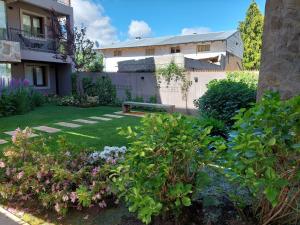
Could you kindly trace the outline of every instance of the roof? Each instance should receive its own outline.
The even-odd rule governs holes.
[[[110,45],[100,47],[100,49],[106,49],[127,48],[142,47],[153,46],[174,45],[179,44],[194,43],[212,41],[216,41],[225,40],[236,33],[238,31],[226,31],[222,32],[214,32],[199,34],[186,35],[174,36],[165,37],[151,38],[146,38],[131,40],[130,41],[114,43]]]

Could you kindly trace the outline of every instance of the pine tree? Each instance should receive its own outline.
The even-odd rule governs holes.
[[[250,70],[258,70],[260,66],[261,53],[262,43],[262,38],[264,21],[264,17],[259,9],[257,3],[253,0],[249,7],[247,11],[245,20],[240,23],[238,28],[241,33],[242,39],[244,43],[244,52],[243,65],[245,69]]]

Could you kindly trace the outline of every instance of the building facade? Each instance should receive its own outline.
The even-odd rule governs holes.
[[[117,43],[102,47],[98,51],[103,54],[104,58],[105,72],[140,72],[144,70],[148,72],[152,71],[156,68],[171,61],[175,61],[177,62],[187,69],[194,70],[208,69],[225,70],[242,70],[243,44],[239,31],[232,31],[230,32],[219,32],[169,37],[155,38],[139,38],[130,41]]]
[[[57,54],[59,48],[57,45],[58,42],[53,30],[53,12],[62,24],[67,24],[73,28],[73,10],[70,0],[0,0],[0,76],[3,79],[27,79],[32,86],[43,93],[51,94],[68,95],[71,91],[71,83],[72,63],[70,57],[63,59]]]

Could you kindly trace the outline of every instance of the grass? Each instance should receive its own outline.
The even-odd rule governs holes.
[[[4,139],[10,141],[11,137],[3,132],[8,131],[12,131],[19,127],[22,129],[29,127],[39,126],[43,125],[61,129],[62,131],[52,135],[41,132],[35,131],[35,133],[41,136],[50,137],[49,144],[54,150],[57,144],[57,136],[64,136],[69,143],[71,143],[79,148],[86,148],[103,149],[104,146],[121,146],[127,144],[127,140],[119,135],[116,128],[121,127],[134,126],[139,124],[140,118],[132,117],[127,116],[119,119],[114,119],[110,121],[100,121],[96,124],[92,125],[82,124],[82,127],[78,128],[67,128],[54,125],[58,122],[71,122],[75,119],[87,119],[91,116],[100,116],[104,114],[120,111],[121,109],[117,107],[104,107],[85,108],[69,107],[50,105],[46,105],[24,115],[20,115],[8,117],[0,118],[0,139]],[[8,144],[0,146],[1,150]]]

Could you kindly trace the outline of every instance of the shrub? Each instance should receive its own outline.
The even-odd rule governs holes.
[[[213,139],[207,135],[210,133],[210,128],[203,129],[199,128],[197,119],[189,118],[179,114],[151,114],[142,120],[142,126],[132,130],[130,127],[126,130],[122,130],[121,134],[126,135],[132,142],[124,160],[118,166],[114,175],[113,180],[119,192],[119,196],[124,198],[129,207],[129,211],[138,213],[138,217],[145,223],[150,223],[152,217],[161,214],[166,217],[171,215],[178,219],[180,216],[182,208],[191,205],[197,190],[208,184],[209,179],[207,174],[203,170],[204,166],[209,163],[212,152],[208,149]]]
[[[64,140],[60,140],[60,145],[58,150],[54,153],[50,153],[46,143],[42,140],[32,141],[29,139],[31,132],[28,128],[23,131],[19,130],[13,138],[14,145],[5,150],[0,161],[0,194],[3,199],[11,201],[23,202],[27,203],[31,201],[38,205],[48,209],[53,209],[58,213],[62,215],[66,215],[68,208],[75,208],[80,209],[84,207],[89,207],[93,205],[98,205],[102,208],[106,207],[110,201],[114,201],[107,178],[109,175],[109,169],[111,164],[115,164],[127,149],[110,148],[103,153],[96,154],[100,156],[95,158],[95,153],[92,154],[87,151],[69,151],[73,148],[66,144]]]
[[[27,79],[23,81],[12,79],[8,85],[0,81],[0,116],[6,116],[18,114],[23,114],[43,104],[45,99],[43,95],[29,87]]]
[[[103,56],[99,54],[97,54],[95,58],[87,67],[86,70],[89,72],[102,72],[104,67],[103,62]]]
[[[212,80],[208,85],[208,89],[206,93],[200,98],[193,103],[199,108],[201,116],[203,115],[215,118],[216,119],[224,121],[227,125],[231,125],[233,122],[232,117],[236,114],[239,109],[244,108],[249,108],[256,100],[256,90],[246,84],[241,82],[237,82],[229,80]]]
[[[260,224],[296,224],[300,219],[299,209],[300,199],[300,100],[300,96],[287,101],[281,101],[278,94],[268,93],[263,100],[247,111],[243,110],[235,117],[236,121],[229,143],[229,148],[225,166],[231,168],[231,172],[235,181],[249,188],[255,198],[254,211],[260,220]]]
[[[225,138],[227,137],[228,133],[228,129],[224,122],[220,120],[214,119],[216,118],[205,116],[205,115],[199,118],[199,124],[203,127],[212,127],[211,133],[212,135],[221,136]]]
[[[227,75],[227,79],[231,81],[237,82],[241,82],[247,84],[250,88],[257,89],[258,81],[258,73],[254,72],[240,71],[236,71],[238,72],[228,72]]]

